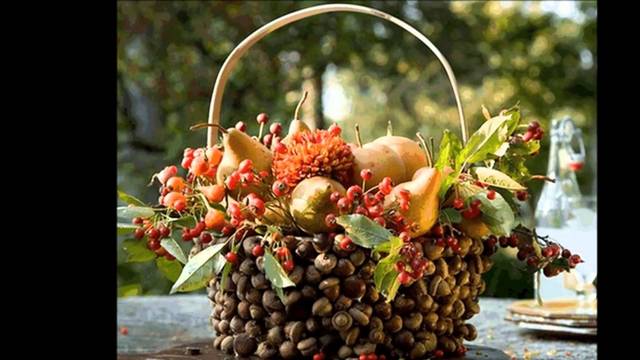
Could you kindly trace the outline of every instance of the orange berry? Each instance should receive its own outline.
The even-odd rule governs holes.
[[[219,202],[223,200],[225,195],[225,190],[223,185],[215,184],[216,185],[205,186],[201,186],[199,189],[205,196],[209,202],[215,203]]]
[[[206,156],[211,166],[217,166],[220,162],[223,154],[221,153],[223,152],[218,149],[219,148],[213,147],[206,150]]]
[[[174,176],[175,177],[172,177],[167,181],[166,186],[171,188],[174,191],[178,192],[182,192],[185,188],[186,186],[184,181],[183,178]]]
[[[176,201],[177,202],[179,202],[186,203],[186,199],[184,195],[183,194],[179,192],[174,191],[169,193],[164,197],[163,201],[163,205],[164,205],[170,208],[175,208]]]
[[[192,173],[196,176],[200,176],[206,173],[209,169],[209,165],[206,160],[202,157],[195,157],[191,163],[190,169]]]
[[[225,213],[215,209],[210,209],[207,213],[205,217],[205,222],[207,229],[211,229],[220,230],[225,224]]]

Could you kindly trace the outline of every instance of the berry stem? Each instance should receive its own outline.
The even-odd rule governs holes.
[[[424,149],[425,153],[427,157],[427,165],[430,167],[434,166],[433,165],[432,155],[426,143],[426,142],[420,132],[419,131],[416,135],[420,141]]]
[[[226,129],[218,124],[200,123],[190,127],[189,130],[193,131],[196,130],[208,127],[215,127],[219,129],[223,134],[227,134],[228,133],[227,129]]]
[[[357,146],[360,148],[362,148],[362,143],[360,134],[359,125],[356,123],[354,127],[355,129],[355,134]]]
[[[389,119],[387,126],[387,136],[392,136],[393,134],[393,129],[391,121]]]
[[[307,91],[304,91],[302,97],[298,103],[295,110],[294,115],[294,120],[299,120],[299,111],[301,108],[307,97],[308,93]]]
[[[260,123],[259,132],[258,139],[261,139],[262,137],[263,132],[265,123]]]

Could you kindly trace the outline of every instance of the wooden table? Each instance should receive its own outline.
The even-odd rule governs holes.
[[[185,344],[197,344],[201,351],[207,353],[206,345],[211,345],[212,333],[208,321],[211,308],[205,295],[177,295],[166,296],[133,297],[118,299],[118,328],[127,328],[127,334],[118,333],[118,351],[120,359],[198,359],[222,359],[226,357],[204,357],[182,355],[185,351]],[[477,327],[479,337],[469,344],[501,349],[516,359],[596,359],[597,346],[594,337],[577,336],[561,337],[523,330],[511,323],[504,320],[506,309],[513,299],[480,298],[481,313],[469,321]],[[182,346],[163,355],[149,355],[177,346]]]

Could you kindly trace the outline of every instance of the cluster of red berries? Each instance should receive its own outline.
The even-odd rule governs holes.
[[[469,206],[460,213],[466,219],[475,219],[481,215],[481,208],[480,210],[481,201],[477,199],[473,199],[475,200],[470,201]],[[491,190],[487,194],[488,199],[495,199],[495,191]],[[461,207],[459,202],[454,201],[454,207],[459,205],[461,209],[464,205],[463,203]],[[493,192],[492,198],[490,196],[491,192]],[[458,198],[457,200],[462,200]]]
[[[567,259],[567,261],[569,268],[575,268],[578,264],[583,262],[579,254],[572,254],[570,250],[561,248],[558,244],[550,243],[550,244],[541,249],[542,258],[537,256],[532,245],[526,244],[520,247],[516,257],[521,261],[525,261],[530,266],[536,268],[546,259],[555,259],[560,257]],[[543,269],[544,274],[549,277],[554,276],[563,270],[562,268],[551,263],[548,263]]]
[[[411,224],[407,224],[402,214],[409,209],[410,193],[407,189],[399,192],[399,196],[397,200],[400,211],[392,211],[385,213],[383,203],[386,196],[390,194],[393,189],[393,184],[390,177],[385,177],[379,184],[365,193],[360,185],[353,185],[348,188],[344,197],[340,192],[333,192],[330,196],[330,200],[336,204],[340,214],[358,214],[366,216],[378,223],[380,225],[394,230],[398,233],[406,232]],[[330,213],[325,218],[325,224],[331,228],[336,227],[336,214]],[[372,179],[372,173],[370,169],[363,169],[359,175],[365,181]],[[375,193],[371,191],[377,189]]]
[[[186,148],[183,153],[183,159],[181,163],[183,168],[189,171],[190,177],[195,176],[195,177],[202,176],[210,178],[215,178],[217,168],[222,158],[222,151],[217,147],[206,148],[201,148],[195,149],[190,148]]]
[[[523,141],[527,142],[533,139],[534,140],[541,140],[543,136],[544,132],[540,125],[538,121],[534,121],[530,123],[526,132],[522,137]]]
[[[280,262],[282,266],[283,269],[288,273],[292,271],[295,266],[290,250],[286,247],[282,246],[275,249],[275,253],[277,258]]]
[[[231,190],[235,190],[239,186],[246,189],[249,185],[258,184],[262,179],[268,177],[269,173],[266,171],[262,171],[255,173],[253,165],[253,161],[249,159],[245,159],[239,164],[237,169],[230,174],[225,180],[225,186]]]
[[[185,227],[182,232],[182,241],[191,241],[199,237],[200,243],[207,244],[213,240],[213,236],[208,232],[204,231],[207,226],[205,221],[199,221],[192,229]]]
[[[358,358],[358,360],[386,360],[386,356],[384,355],[378,355],[374,353],[370,353],[368,354],[360,354]],[[316,360],[315,357],[314,360]]]
[[[171,234],[171,230],[163,224],[159,225],[158,227],[154,227],[150,221],[136,216],[132,221],[133,224],[139,226],[134,231],[134,238],[140,240],[147,236],[147,248],[154,252],[159,256],[163,256],[168,260],[173,260],[176,258],[165,250],[160,243],[161,239],[168,238]]]
[[[455,231],[450,227],[444,227],[439,224],[435,224],[430,231],[431,236],[434,236],[431,240],[434,245],[445,248],[449,247],[455,254],[459,253],[461,249],[458,238],[455,235]]]

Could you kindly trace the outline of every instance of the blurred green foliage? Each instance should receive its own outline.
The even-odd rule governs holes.
[[[412,137],[418,131],[439,141],[438,135],[444,128],[459,129],[451,87],[439,62],[417,39],[391,24],[370,16],[348,13],[333,13],[306,19],[274,32],[253,47],[238,64],[226,88],[222,112],[222,124],[227,127],[241,120],[249,125],[249,132],[256,133],[255,114],[266,112],[277,121],[288,123],[303,89],[310,92],[310,99],[303,111],[304,120],[325,128],[332,120],[341,123],[348,139],[353,140],[353,125],[359,122],[365,142],[383,134],[388,120],[392,121],[396,134]],[[481,103],[495,114],[519,101],[526,121],[539,120],[547,129],[552,118],[570,114],[583,130],[589,160],[578,178],[584,194],[595,193],[596,51],[596,2],[579,2],[576,17],[567,18],[543,11],[541,2],[425,2],[374,1],[358,3],[382,10],[406,21],[428,36],[448,59],[459,83],[466,117],[473,132],[482,122]],[[254,30],[277,17],[298,9],[322,3],[318,1],[297,2],[289,1],[188,2],[118,2],[117,37],[118,187],[148,202],[155,202],[158,196],[156,187],[146,187],[151,175],[169,164],[179,164],[184,147],[204,146],[206,133],[187,131],[190,125],[206,121],[211,91],[219,68],[234,47]],[[123,294],[166,294],[171,286],[151,264],[125,264],[118,239],[118,282]],[[523,272],[511,270],[513,256],[502,254],[487,278],[487,295],[523,297],[531,294],[531,277]],[[545,138],[539,157],[529,161],[533,174],[546,173],[548,142]],[[542,184],[530,184],[535,196]]]

